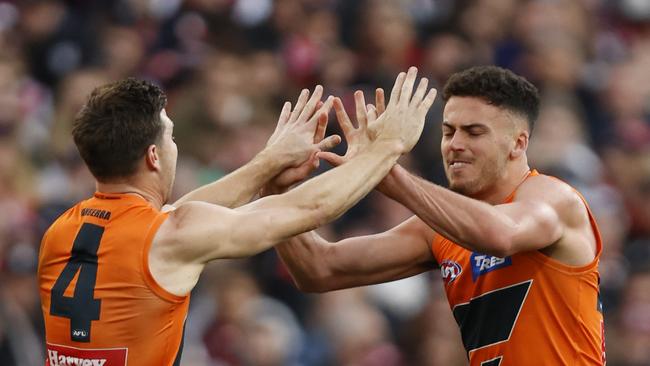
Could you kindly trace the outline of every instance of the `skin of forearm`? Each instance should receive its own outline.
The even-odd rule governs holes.
[[[402,168],[397,167],[392,173],[390,177],[383,182],[382,192],[401,203],[407,207],[438,233],[449,239],[470,250],[498,256],[502,256],[509,251],[508,233],[514,223],[490,204],[466,197],[412,175]]]
[[[250,207],[258,212],[264,212],[269,209],[266,224],[273,228],[268,239],[272,245],[288,240],[292,236],[312,230],[336,219],[368,193],[388,172],[395,163],[404,149],[398,141],[382,141],[373,143],[362,152],[345,164],[307,181],[298,187],[282,195],[269,196]],[[272,212],[283,212],[278,214]]]
[[[276,155],[267,149],[265,149],[253,158],[250,162],[222,178],[214,182],[198,188],[188,193],[178,200],[174,205],[177,206],[185,202],[192,201],[201,201],[219,205],[224,207],[235,208],[247,203],[257,194],[261,187],[285,168],[288,164],[283,164],[282,159],[278,159]]]
[[[401,147],[398,142],[386,141],[378,141],[373,143],[364,151],[347,163],[310,180],[291,191],[285,194],[293,202],[304,202],[309,208],[314,218],[313,222],[314,228],[334,220],[355,204],[379,183],[390,170],[400,156]]]
[[[293,199],[300,200],[313,196],[312,190],[316,188],[318,192],[310,201],[313,205],[315,212],[319,212],[311,223],[320,225],[335,219],[357,202],[377,184],[393,166],[399,156],[398,150],[389,144],[378,143],[371,145],[367,152],[362,153],[349,162],[333,170],[311,180],[286,195],[294,195]],[[327,256],[318,254],[327,249],[329,243],[315,232],[311,231],[295,236],[276,246],[279,255],[290,270],[295,283],[301,289],[307,291],[319,291],[320,278],[326,278],[328,266],[322,261],[313,261],[313,258],[321,258],[325,262]]]
[[[288,269],[297,287],[301,290],[310,292],[319,290],[321,284],[318,279],[327,277],[326,269],[328,267],[321,261],[327,259],[321,254],[326,248],[329,243],[313,230],[293,237],[275,247],[278,254]]]

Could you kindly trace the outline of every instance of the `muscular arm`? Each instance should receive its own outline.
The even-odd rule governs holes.
[[[187,256],[189,261],[203,263],[218,258],[230,258],[250,256],[267,249],[273,245],[294,235],[311,230],[338,217],[369,192],[390,169],[400,155],[400,149],[392,143],[376,143],[347,165],[329,171],[282,195],[269,196],[234,210],[229,210],[222,207],[194,202],[183,204],[169,216],[170,225],[174,225],[173,235],[177,242],[187,243],[180,254]]]
[[[172,205],[176,207],[190,201],[201,201],[231,208],[238,207],[249,202],[266,183],[285,169],[308,161],[316,152],[329,149],[338,144],[340,139],[337,135],[324,138],[327,121],[327,114],[331,106],[331,98],[321,104],[322,86],[317,86],[309,99],[309,93],[306,89],[302,91],[296,103],[295,109],[291,112],[291,104],[287,102],[283,108],[275,131],[267,143],[266,148],[247,164],[217,181],[199,188],[187,194]]]
[[[314,231],[299,235],[275,247],[278,253],[290,272],[298,288],[310,292],[321,292],[391,281],[415,275],[431,269],[436,264],[430,248],[434,232],[418,218],[415,216],[387,232],[373,235],[349,238],[335,243],[328,242]]]
[[[194,286],[205,264],[212,260],[222,258],[239,258],[254,255],[290,237],[313,229],[335,219],[373,189],[394,164],[403,149],[393,143],[381,143],[374,144],[346,165],[329,171],[284,194],[269,196],[235,209],[231,209],[198,201],[184,203],[170,213],[168,219],[158,228],[149,256],[151,273],[161,286],[174,294],[181,295],[189,293]]]
[[[226,207],[233,208],[238,207],[249,202],[261,188],[265,184],[283,170],[287,166],[279,156],[268,149],[265,149],[256,156],[250,162],[222,178],[214,182],[198,188],[186,194],[174,203],[173,206],[178,207],[183,204],[190,201],[201,201]]]
[[[401,154],[410,151],[419,138],[423,128],[425,116],[435,97],[435,89],[427,91],[427,80],[423,78],[413,94],[413,87],[418,69],[410,68],[408,74],[400,73],[393,88],[391,100],[385,112],[378,120],[376,139],[345,165],[331,170],[282,195],[269,196],[234,210],[199,202],[186,202],[171,212],[156,234],[149,257],[152,273],[163,286],[177,294],[187,293],[193,287],[204,264],[211,260],[219,258],[233,258],[253,255],[293,236],[316,228],[337,218],[375,187],[393,166]]]
[[[531,177],[520,187],[515,202],[494,206],[484,202],[466,197],[412,175],[400,167],[396,167],[382,184],[382,191],[410,209],[437,232],[470,250],[503,257],[522,251],[542,249],[555,243],[564,236],[566,224],[565,218],[578,210],[576,199],[567,191],[545,177]]]

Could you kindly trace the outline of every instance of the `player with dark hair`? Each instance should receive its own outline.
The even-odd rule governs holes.
[[[253,161],[221,180],[193,191],[164,211],[163,206],[170,197],[176,168],[177,148],[173,140],[173,124],[165,112],[165,96],[159,88],[147,82],[129,79],[98,88],[93,92],[74,123],[74,140],[82,157],[97,180],[97,191],[92,198],[80,202],[57,219],[44,235],[39,256],[38,276],[46,331],[47,363],[51,366],[78,365],[125,366],[180,365],[184,322],[188,312],[189,294],[207,262],[221,258],[237,258],[253,255],[293,236],[335,219],[367,193],[386,175],[400,156],[411,149],[421,135],[425,116],[435,97],[435,90],[427,91],[426,79],[413,91],[417,70],[412,68],[398,76],[392,92],[391,102],[376,123],[378,128],[371,142],[361,147],[359,153],[344,166],[332,170],[283,195],[267,197],[245,205],[270,179],[289,180],[292,174],[277,175],[289,167],[293,173],[307,170],[317,158],[317,153],[332,146],[339,137],[324,138],[326,117],[332,103],[331,97],[318,109],[323,89],[318,85],[311,97],[305,89],[292,110],[288,102],[282,110],[277,127],[266,148]]]
[[[379,234],[345,239],[331,244],[314,232],[302,234],[276,247],[300,289],[319,292],[396,280],[432,269],[436,263],[440,267],[449,303],[460,329],[470,363],[475,366],[520,365],[604,365],[603,321],[599,298],[598,262],[602,247],[599,231],[586,202],[577,191],[562,181],[529,169],[526,153],[531,131],[538,114],[539,97],[536,88],[523,78],[499,67],[485,66],[470,69],[453,75],[445,85],[441,148],[449,189],[438,186],[411,174],[397,164],[378,187],[380,191],[409,208],[416,215],[394,228]],[[366,106],[362,92],[355,95],[360,128],[353,127],[339,100],[333,104],[342,129],[351,146],[343,157],[328,152],[321,155],[335,165],[345,166],[372,138],[376,119],[384,110],[383,90],[378,89],[375,106]],[[286,188],[277,184],[269,189],[281,191]]]

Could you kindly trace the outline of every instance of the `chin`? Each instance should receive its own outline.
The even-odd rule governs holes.
[[[470,196],[475,193],[476,193],[476,185],[471,182],[461,182],[455,181],[457,182],[450,181],[449,188],[451,190],[455,192],[466,196]]]

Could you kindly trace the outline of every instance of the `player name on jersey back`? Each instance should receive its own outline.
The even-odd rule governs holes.
[[[127,357],[127,348],[95,349],[83,349],[47,343],[47,361],[46,366],[125,366]]]

